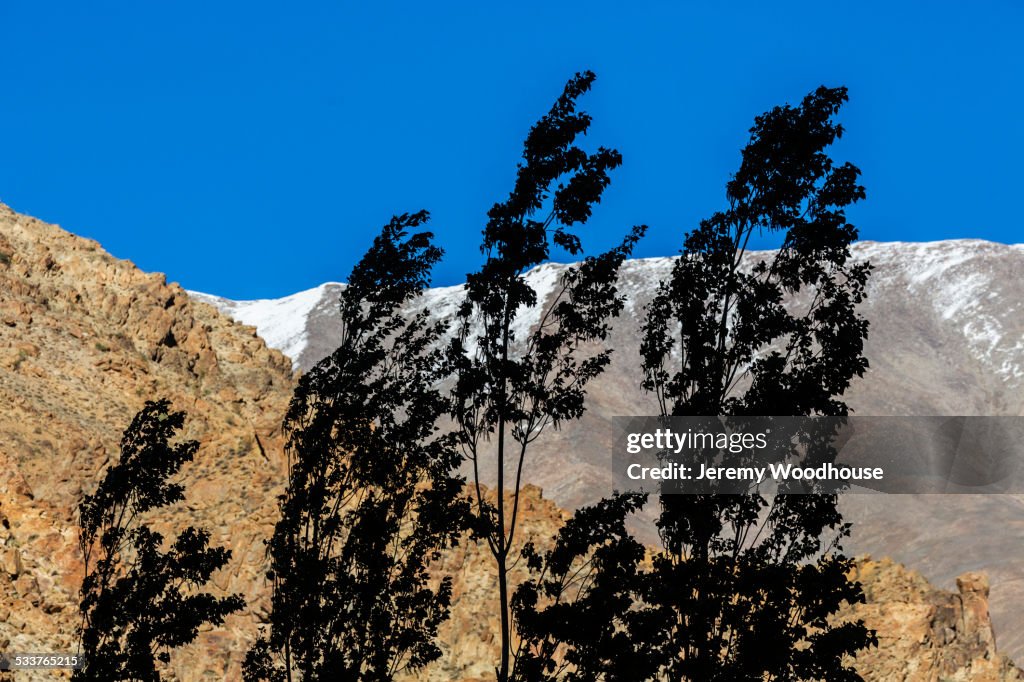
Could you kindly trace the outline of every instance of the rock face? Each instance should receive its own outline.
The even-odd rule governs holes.
[[[233,549],[232,562],[213,579],[216,590],[226,593],[242,592],[255,608],[263,603],[262,542],[276,509],[275,497],[283,489],[284,471],[279,424],[293,384],[291,364],[280,352],[268,349],[252,328],[237,325],[206,305],[192,301],[179,286],[108,255],[96,243],[0,207],[0,411],[0,651],[72,651],[81,569],[75,522],[80,494],[93,490],[104,467],[116,459],[121,432],[147,398],[170,397],[175,408],[188,412],[186,436],[202,443],[195,460],[183,470],[188,499],[174,511],[174,526],[199,525],[212,531],[212,540]],[[205,644],[174,662],[180,675],[196,677],[206,669],[216,678],[237,676],[240,653],[255,631],[252,615],[234,616],[224,627],[203,637]],[[197,659],[203,646],[216,654]]]
[[[80,495],[93,489],[103,469],[117,457],[120,434],[146,399],[167,397],[188,414],[185,436],[202,443],[195,461],[182,470],[187,499],[169,519],[177,529],[193,523],[212,530],[213,541],[234,551],[230,564],[214,576],[212,589],[221,593],[243,593],[250,605],[222,627],[202,632],[196,643],[173,656],[168,677],[180,679],[239,679],[239,665],[267,607],[263,539],[270,535],[286,473],[279,425],[294,384],[290,359],[267,347],[251,327],[238,325],[158,275],[148,274],[103,252],[97,244],[0,206],[0,468],[0,652],[69,651],[74,649],[77,594],[82,575],[75,522]],[[869,588],[870,602],[857,613],[880,630],[881,646],[857,662],[864,675],[872,680],[1013,679],[1014,671],[996,652],[983,578],[965,577],[957,594],[932,589],[921,577],[892,564],[867,562],[857,570]],[[492,678],[496,631],[495,582],[486,548],[466,543],[447,555],[437,569],[454,575],[455,610],[440,632],[447,653],[442,663],[416,679],[463,680]],[[566,514],[534,486],[524,489],[523,538],[549,539]],[[454,299],[449,291],[433,291],[423,303],[444,312]],[[601,410],[623,410],[628,397],[599,396]],[[566,500],[579,482],[563,478],[555,496]],[[542,282],[553,273],[541,271]]]
[[[919,574],[889,560],[874,561],[866,557],[858,561],[854,576],[863,586],[868,603],[851,607],[845,615],[862,619],[878,632],[879,646],[858,655],[857,668],[867,680],[902,682],[955,682],[964,681],[999,682],[1024,679],[1024,675],[997,649],[989,613],[989,583],[986,575],[978,573],[967,573],[956,579],[957,591],[953,593],[935,589]]]

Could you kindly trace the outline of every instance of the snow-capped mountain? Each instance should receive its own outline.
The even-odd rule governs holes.
[[[1024,376],[1024,317],[1018,295],[1018,273],[1024,272],[1024,245],[1003,245],[974,239],[919,243],[895,242],[860,242],[853,247],[854,259],[873,263],[868,300],[861,309],[872,324],[867,354],[873,366],[895,353],[915,352],[919,363],[951,357],[960,368],[985,368],[1007,385],[1016,385]],[[194,298],[210,303],[242,324],[254,326],[270,347],[281,350],[299,370],[307,370],[332,351],[338,328],[337,301],[344,284],[330,282],[283,298],[237,301],[192,291]],[[620,290],[627,296],[626,309],[613,326],[620,332],[636,332],[642,319],[643,307],[672,266],[672,257],[627,260],[620,274]],[[538,321],[543,306],[554,293],[566,265],[545,264],[527,273],[527,279],[538,294],[539,305],[516,318],[519,339]],[[452,318],[462,296],[462,286],[429,289],[412,309],[428,309],[435,318]],[[909,413],[893,405],[888,408],[861,402],[861,409],[889,414]],[[996,405],[963,405],[970,413],[991,414]],[[636,349],[616,346],[620,355]],[[752,253],[751,260],[765,255]]]
[[[924,243],[862,242],[852,248],[855,259],[873,263],[866,301],[860,309],[871,324],[865,351],[871,368],[845,395],[848,403],[859,415],[1024,415],[1024,285],[1024,245],[1004,245],[974,239]],[[987,570],[993,578],[993,611],[1004,649],[1024,652],[1024,620],[1016,606],[1024,602],[1024,500],[1018,496],[850,496],[843,499],[844,515],[854,522],[854,536],[844,543],[848,551],[891,556],[925,572],[929,578],[949,588],[956,575],[975,569]],[[626,307],[613,324],[608,343],[615,349],[611,366],[589,389],[588,411],[582,419],[535,443],[526,476],[560,504],[572,508],[609,493],[611,416],[654,413],[651,398],[640,390],[637,348],[644,307],[671,269],[673,258],[628,260],[620,272],[620,289],[627,297]],[[339,331],[337,300],[343,284],[329,283],[279,300],[235,301],[194,293],[242,323],[254,326],[267,342],[291,357],[297,369],[306,370],[333,350]],[[540,303],[517,320],[520,333],[538,322],[541,306],[553,296],[564,265],[545,264],[527,274]],[[412,307],[427,310],[437,319],[452,318],[461,300],[462,286],[430,289]]]
[[[255,327],[268,346],[279,350],[292,360],[295,368],[308,369],[319,359],[330,352],[330,348],[311,361],[306,359],[311,345],[311,338],[320,339],[312,330],[312,321],[321,316],[330,315],[337,302],[339,292],[345,287],[342,283],[329,282],[282,298],[237,301],[198,292],[188,292],[193,298],[213,305],[236,321],[246,325]]]
[[[240,323],[255,327],[268,346],[280,350],[293,361],[294,369],[306,371],[334,350],[340,329],[338,310],[339,295],[346,285],[335,282],[329,282],[282,298],[237,301],[198,292],[189,292],[194,298],[213,305]],[[537,293],[539,303],[530,310],[522,311],[514,322],[513,333],[516,338],[526,338],[528,333],[539,321],[544,302],[553,294],[561,276],[567,266],[558,264],[544,264],[528,272],[525,278]],[[433,319],[454,319],[462,297],[463,285],[431,288],[410,305],[410,313],[429,310]],[[670,266],[670,259],[653,259],[664,262],[666,268]]]
[[[861,242],[853,248],[854,259],[873,263],[866,301],[860,309],[871,324],[865,351],[871,368],[844,396],[856,415],[1024,415],[1024,308],[1021,303],[1019,273],[1024,272],[1024,247],[973,240],[959,240],[927,243]],[[607,344],[614,349],[612,364],[590,385],[588,411],[582,420],[565,425],[555,445],[536,444],[539,458],[552,457],[550,465],[533,467],[532,476],[561,505],[576,506],[594,498],[593,490],[605,485],[612,416],[654,413],[656,408],[651,397],[639,388],[639,336],[645,309],[661,280],[668,278],[673,258],[627,260],[621,268],[619,286],[628,303],[613,323]],[[233,301],[194,293],[244,324],[254,325],[269,344],[287,353],[298,370],[307,370],[333,350],[339,335],[338,296],[344,285],[329,283],[279,300]],[[538,305],[520,314],[515,323],[515,338],[523,340],[555,295],[566,265],[544,264],[527,273],[527,279],[538,295]],[[410,306],[410,313],[426,309],[434,319],[452,319],[462,298],[462,286],[430,289]],[[580,473],[568,478],[559,471],[566,457],[582,458]],[[751,253],[750,262],[766,257],[767,253]]]

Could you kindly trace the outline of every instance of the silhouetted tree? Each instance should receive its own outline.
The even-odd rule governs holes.
[[[82,625],[80,645],[86,666],[73,674],[77,680],[158,680],[157,661],[168,663],[171,650],[194,641],[202,624],[220,625],[226,616],[245,605],[240,595],[219,598],[199,590],[230,559],[230,550],[209,546],[209,532],[189,526],[164,550],[164,537],[141,522],[147,513],[184,500],[183,485],[169,481],[186,461],[191,461],[199,445],[194,441],[170,443],[183,424],[185,413],[169,411],[169,401],[147,402],[123,434],[118,464],[108,468],[94,495],[87,495],[80,506],[80,544],[85,564],[81,603]]]
[[[651,570],[643,567],[644,549],[627,534],[623,520],[643,503],[643,497],[622,494],[577,512],[561,531],[552,549],[541,553],[529,545],[523,553],[534,576],[516,591],[513,607],[522,642],[513,676],[523,681],[748,680],[860,680],[843,659],[876,642],[861,621],[837,624],[831,620],[843,602],[864,601],[860,586],[846,578],[850,564],[837,543],[848,531],[836,508],[836,495],[678,495],[662,494],[658,524],[664,550],[654,556]],[[838,398],[867,365],[862,353],[868,323],[856,314],[870,268],[847,262],[856,231],[845,219],[844,207],[865,196],[853,165],[835,167],[824,151],[843,131],[831,120],[846,97],[846,90],[821,88],[796,107],[779,107],[757,119],[739,171],[728,186],[730,208],[705,221],[687,237],[681,257],[649,307],[641,346],[646,387],[657,395],[663,416],[846,415],[847,408]],[[753,231],[783,232],[783,247],[768,260],[744,258]],[[803,291],[806,308],[787,307],[786,299]]]
[[[652,678],[658,667],[657,659],[647,650],[648,642],[659,629],[640,607],[643,597],[639,575],[646,550],[626,529],[625,519],[646,502],[646,495],[623,494],[580,509],[560,530],[551,549],[540,552],[529,542],[522,552],[533,577],[519,585],[512,599],[512,607],[519,639],[511,678],[525,682],[557,681],[580,682],[596,680],[630,682]]]
[[[427,569],[443,548],[456,544],[468,526],[469,506],[463,495],[464,480],[453,474],[461,460],[452,432],[440,433],[437,423],[448,405],[435,386],[450,371],[444,362],[443,323],[429,323],[428,311],[408,317],[402,309],[426,288],[430,269],[441,255],[428,232],[408,233],[428,220],[425,212],[393,218],[353,270],[341,298],[342,333],[339,348],[300,379],[285,421],[290,472],[288,488],[280,503],[281,515],[268,548],[273,593],[269,632],[259,640],[246,658],[246,679],[291,679],[296,672],[302,679],[389,681],[397,672],[418,670],[441,655],[435,640],[438,625],[448,617],[452,579],[432,579]]]
[[[739,170],[727,185],[729,208],[710,217],[686,237],[682,253],[648,309],[642,344],[644,387],[657,396],[663,415],[847,415],[841,395],[868,364],[862,353],[868,324],[854,309],[863,298],[870,265],[850,262],[850,247],[858,232],[846,219],[845,208],[865,196],[855,165],[835,165],[825,151],[844,131],[833,118],[847,97],[846,88],[820,88],[796,106],[780,106],[756,118]],[[832,495],[661,495],[658,526],[664,550],[655,557],[642,600],[661,631],[648,642],[664,680],[860,680],[843,659],[876,641],[860,621],[836,625],[829,620],[844,602],[864,601],[860,586],[845,577],[852,562],[840,553],[839,540],[848,533]],[[782,247],[768,256],[752,256],[745,251],[753,233],[781,233]]]
[[[589,351],[587,344],[605,339],[608,319],[623,307],[615,286],[618,268],[644,230],[635,227],[619,247],[567,269],[550,301],[541,301],[524,276],[528,270],[546,261],[554,244],[575,257],[582,253],[582,244],[576,230],[587,221],[609,181],[609,172],[622,162],[618,151],[602,148],[591,154],[574,144],[586,132],[592,119],[576,110],[576,100],[591,87],[595,75],[587,71],[572,78],[550,111],[535,125],[527,136],[514,187],[507,200],[490,208],[481,249],[486,259],[480,270],[468,276],[465,300],[459,312],[459,333],[452,345],[451,357],[457,371],[452,397],[452,415],[458,427],[464,452],[473,466],[476,516],[497,570],[501,630],[500,661],[495,673],[501,682],[508,681],[513,650],[508,581],[518,523],[521,482],[529,446],[547,426],[578,418],[583,413],[586,384],[602,372],[609,359],[609,350]],[[515,321],[531,306],[542,305],[539,324],[516,339]],[[492,458],[496,472],[494,504],[482,492],[483,459]]]

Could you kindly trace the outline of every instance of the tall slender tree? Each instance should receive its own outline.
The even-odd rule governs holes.
[[[554,295],[542,302],[525,277],[526,271],[546,261],[555,245],[576,258],[584,251],[577,231],[589,218],[610,180],[609,172],[622,163],[618,152],[602,147],[589,154],[575,143],[590,128],[591,116],[576,110],[576,102],[592,85],[595,75],[585,71],[570,80],[550,111],[534,125],[526,139],[513,190],[505,201],[494,205],[489,212],[481,249],[486,258],[480,270],[468,276],[465,301],[459,312],[458,333],[450,348],[457,378],[452,393],[452,411],[464,452],[473,468],[474,508],[482,535],[494,560],[497,574],[501,646],[496,675],[500,682],[509,680],[513,644],[509,577],[510,565],[520,554],[515,549],[519,520],[521,484],[530,445],[548,428],[583,414],[586,385],[607,366],[610,350],[591,351],[587,344],[602,342],[608,331],[607,321],[623,307],[615,285],[619,266],[645,230],[635,227],[618,247],[567,269]],[[532,306],[541,306],[540,321],[533,330],[517,332],[514,322]],[[496,495],[492,504],[483,492],[484,460],[489,457],[497,476],[491,484]]]
[[[443,548],[456,544],[468,526],[469,506],[463,495],[464,480],[454,473],[461,460],[452,432],[440,432],[438,422],[449,404],[435,386],[449,371],[442,342],[443,322],[430,322],[427,311],[408,317],[403,308],[427,287],[430,269],[441,255],[429,232],[408,233],[427,221],[427,212],[397,216],[383,230],[353,270],[341,298],[342,331],[339,348],[300,379],[285,420],[290,474],[288,486],[280,504],[281,514],[268,548],[273,589],[270,629],[248,653],[245,671],[246,679],[373,681],[391,680],[398,672],[419,670],[441,655],[436,640],[437,626],[448,617],[452,579],[432,577],[428,570]]]
[[[847,415],[841,395],[868,366],[862,350],[869,323],[855,311],[864,296],[870,265],[851,261],[850,245],[858,236],[844,209],[866,195],[853,164],[836,165],[825,151],[844,131],[833,119],[847,98],[847,89],[820,87],[797,106],[776,107],[756,119],[738,171],[727,186],[729,209],[714,214],[686,237],[682,253],[649,308],[641,347],[646,388],[656,394],[664,416],[752,415]],[[652,656],[659,657],[662,677],[671,680],[860,679],[843,658],[874,642],[874,636],[859,622],[837,624],[830,620],[843,602],[863,601],[860,586],[846,579],[851,560],[842,555],[839,540],[848,533],[833,495],[719,495],[661,495],[658,525],[664,549],[656,556],[643,599],[662,631],[651,642]],[[782,247],[768,256],[748,254],[746,246],[754,233],[780,234]]]
[[[169,662],[171,650],[194,641],[202,624],[221,625],[225,616],[245,606],[240,594],[219,598],[201,591],[212,575],[230,559],[230,550],[209,546],[209,532],[189,526],[164,550],[164,537],[142,521],[154,520],[152,512],[184,500],[184,487],[170,480],[184,463],[192,460],[199,444],[195,441],[171,442],[184,423],[184,412],[171,412],[169,401],[147,402],[123,434],[118,463],[107,469],[94,494],[86,496],[80,507],[80,542],[85,568],[80,606],[82,621],[80,647],[86,664],[72,675],[76,680],[159,680],[159,664]]]

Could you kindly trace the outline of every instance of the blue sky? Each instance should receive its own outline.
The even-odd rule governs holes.
[[[737,165],[753,116],[777,104],[796,101],[819,84],[849,86],[851,100],[840,117],[848,132],[832,155],[860,166],[869,199],[849,213],[865,239],[920,240],[967,237],[1024,243],[1018,199],[1024,176],[1024,4],[1017,2],[620,3],[602,2],[429,3],[265,2],[5,2],[1,4],[0,201],[99,241],[108,251],[192,288],[237,298],[280,296],[330,280],[343,280],[379,228],[394,213],[427,208],[446,257],[435,273],[435,284],[456,284],[479,261],[478,238],[489,205],[508,194],[524,135],[576,70],[592,69],[599,78],[582,105],[595,117],[588,143],[616,147],[625,157],[584,238],[589,251],[612,244],[633,223],[652,227],[637,256],[677,253],[684,232],[724,203],[723,185]]]

